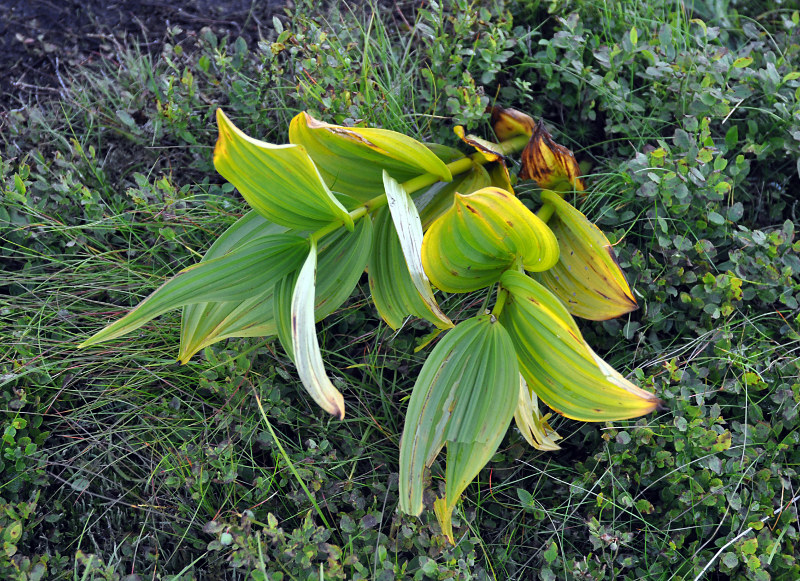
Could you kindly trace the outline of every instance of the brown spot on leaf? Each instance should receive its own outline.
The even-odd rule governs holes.
[[[535,125],[530,141],[521,154],[521,169],[519,175],[520,179],[530,179],[536,181],[540,187],[558,189],[565,182],[578,191],[584,191],[583,183],[580,177],[580,169],[574,156],[569,149],[556,143],[541,120]]]
[[[504,141],[518,135],[530,135],[534,132],[535,123],[533,119],[526,114],[514,109],[508,109],[498,106],[493,106],[491,112],[491,122],[493,129],[499,140]]]

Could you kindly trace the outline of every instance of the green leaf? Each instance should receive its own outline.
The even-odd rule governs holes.
[[[325,410],[340,419],[344,418],[345,410],[343,396],[334,386],[326,374],[316,333],[314,309],[316,268],[317,264],[317,242],[312,238],[310,251],[297,279],[291,301],[291,333],[294,361],[302,384],[317,404]]]
[[[258,238],[219,258],[199,263],[185,269],[155,291],[126,316],[103,329],[78,346],[83,347],[114,339],[138,328],[154,318],[170,310],[195,303],[219,301],[242,301],[259,295],[265,287],[297,267],[307,247],[307,240],[292,234],[274,234]]]
[[[388,325],[394,329],[400,328],[408,315],[425,319],[440,328],[450,328],[454,325],[441,311],[433,298],[432,290],[426,278],[418,272],[421,266],[416,266],[416,284],[399,236],[397,227],[389,208],[383,207],[374,214],[374,227],[373,246],[368,265],[369,283],[373,301],[380,315]],[[395,180],[389,177],[396,185],[391,185],[393,198],[396,198],[394,211],[401,224],[405,221],[404,231],[407,237],[406,246],[410,248],[414,245],[413,237],[421,238],[421,227],[416,209],[408,206],[408,201],[402,198],[407,195]],[[409,249],[411,264],[415,262],[413,249]],[[421,285],[428,300],[424,299],[417,285]]]
[[[548,271],[536,273],[533,277],[543,284],[563,301],[572,315],[593,320],[608,320],[639,308],[622,271],[619,266],[612,246],[604,234],[579,211],[553,192],[542,191],[542,201],[555,207],[555,214],[548,223],[560,246],[560,257],[555,266]]]
[[[440,319],[432,314],[414,286],[405,261],[397,232],[394,227],[389,209],[385,206],[374,213],[374,232],[372,249],[367,267],[371,297],[382,319],[393,329],[399,329],[407,317],[414,316],[436,323]]]
[[[230,337],[268,337],[277,333],[274,306],[274,286],[268,284],[266,290],[257,296],[242,302],[204,303],[185,307],[182,324],[180,361],[186,362],[198,351],[206,346]],[[371,249],[372,233],[372,222],[367,218],[357,222],[353,232],[341,228],[321,239],[318,250],[317,287],[315,309],[315,319],[319,321],[336,311],[352,293],[364,269]],[[254,211],[246,215],[224,233],[207,252],[204,260],[219,256],[246,237],[256,235],[260,231],[267,233],[284,228],[269,222]]]
[[[427,230],[433,221],[452,207],[454,197],[456,192],[466,195],[492,185],[491,176],[483,165],[473,164],[471,169],[455,176],[452,182],[445,183],[439,182],[427,190],[415,195],[414,202],[419,211],[423,231]],[[497,166],[501,164],[491,164]]]
[[[608,421],[638,417],[651,412],[661,403],[656,396],[637,387],[623,377],[592,351],[583,338],[577,326],[561,301],[543,286],[524,274],[508,270],[501,278],[501,288],[509,292],[499,319],[510,335],[516,350],[521,372],[529,386],[548,406],[566,417],[583,421]]]
[[[456,194],[451,208],[434,221],[426,233],[422,247],[422,262],[429,278],[435,286],[447,292],[469,292],[486,287],[498,281],[504,271],[518,264],[529,270],[539,271],[551,268],[559,259],[559,244],[548,226],[511,193],[499,188],[488,187],[468,195]]]
[[[444,181],[449,181],[453,178],[446,165],[425,145],[405,135],[384,129],[345,127],[333,125],[316,120],[305,112],[297,115],[290,124],[289,133],[290,142],[304,146],[330,188],[358,199],[363,202],[379,195],[384,191],[383,171],[388,171],[393,177],[402,182],[422,174],[429,173]]]
[[[749,66],[753,61],[753,57],[741,57],[736,59],[733,63],[733,67],[738,68],[745,68]]]
[[[267,284],[264,291],[245,301],[207,302],[194,303],[183,308],[181,326],[179,361],[186,363],[195,353],[209,345],[227,338],[238,337],[266,337],[276,334],[276,328],[273,312],[273,285]],[[224,232],[207,251],[202,261],[208,261],[221,257],[247,242],[269,235],[286,232],[287,228],[270,222],[254,210],[246,214]]]
[[[483,315],[463,322],[446,334],[429,355],[414,386],[406,417],[400,451],[400,509],[407,514],[417,515],[422,511],[423,472],[434,460],[444,445],[448,445],[446,497],[437,504],[437,511],[443,526],[443,531],[451,537],[450,514],[464,489],[491,458],[501,442],[516,407],[519,386],[518,367],[509,335],[492,315]]]
[[[235,186],[250,205],[267,219],[286,227],[300,229],[317,229],[332,222],[340,222],[349,228],[353,227],[352,219],[343,205],[335,198],[322,179],[318,170],[302,146],[298,145],[274,145],[249,137],[236,127],[221,110],[217,109],[219,135],[214,152],[214,165],[218,172]]]

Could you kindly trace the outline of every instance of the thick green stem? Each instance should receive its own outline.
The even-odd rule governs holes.
[[[547,223],[552,216],[556,208],[551,204],[545,202],[542,206],[537,213],[537,215],[543,222]],[[563,198],[564,194],[560,192],[558,192],[551,190],[544,190],[556,194]]]
[[[453,176],[469,171],[475,165],[484,165],[490,161],[481,153],[477,152],[469,156],[465,156],[446,165]],[[434,174],[426,173],[411,179],[401,184],[405,191],[412,194],[440,181],[440,177]],[[371,199],[349,212],[351,218],[356,221],[374,210],[386,205],[388,199],[384,193]],[[525,147],[529,139],[528,135],[520,135],[498,144],[497,150],[504,155],[519,151]],[[343,224],[336,222],[332,222],[311,234],[312,238],[318,241],[326,235],[340,228]]]
[[[501,314],[508,295],[508,291],[504,288],[501,285],[498,289],[496,301],[491,314],[497,317]]]
[[[552,216],[556,208],[551,204],[545,203],[539,210],[536,215],[544,222],[547,223]]]

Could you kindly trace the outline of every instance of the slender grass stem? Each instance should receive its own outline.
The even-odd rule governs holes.
[[[294,466],[289,455],[287,454],[275,432],[263,408],[260,398],[254,387],[254,395],[259,411],[266,426],[281,455],[295,478],[300,485],[312,504],[327,529],[331,527],[318,504]]]

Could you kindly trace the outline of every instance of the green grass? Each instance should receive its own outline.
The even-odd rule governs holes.
[[[170,47],[152,59],[120,46],[121,66],[74,69],[67,98],[10,113],[0,134],[0,329],[3,450],[0,484],[0,571],[9,579],[223,578],[320,579],[394,578],[523,579],[794,579],[799,575],[797,518],[800,379],[800,263],[794,229],[798,221],[798,40],[797,16],[777,4],[760,11],[730,0],[725,21],[714,22],[710,3],[575,2],[566,9],[534,2],[501,4],[484,13],[464,2],[443,3],[441,11],[401,4],[401,15],[354,7],[317,15],[302,3],[283,23],[283,48],[243,43],[202,33],[194,46]],[[414,320],[393,334],[373,311],[364,280],[346,305],[318,327],[326,361],[348,404],[347,418],[340,422],[326,416],[299,390],[295,371],[276,341],[258,338],[218,342],[184,366],[177,365],[179,314],[172,313],[111,344],[79,351],[74,346],[134,306],[176,271],[197,261],[213,240],[247,208],[212,169],[213,111],[222,105],[245,132],[281,143],[293,114],[306,108],[330,123],[357,120],[456,145],[451,126],[459,122],[489,138],[483,108],[498,95],[503,104],[542,116],[581,161],[590,161],[589,194],[577,205],[609,234],[642,308],[622,320],[580,324],[586,338],[608,361],[665,400],[665,409],[635,421],[593,426],[557,417],[552,423],[564,438],[561,452],[537,453],[511,428],[495,459],[466,492],[455,516],[456,547],[447,545],[430,510],[416,520],[397,513],[397,455],[404,411],[425,353],[412,353],[430,325]],[[444,297],[444,310],[454,316],[479,308],[482,297]],[[444,464],[431,469],[430,491],[440,493]],[[535,200],[536,189],[522,185],[520,196]]]

